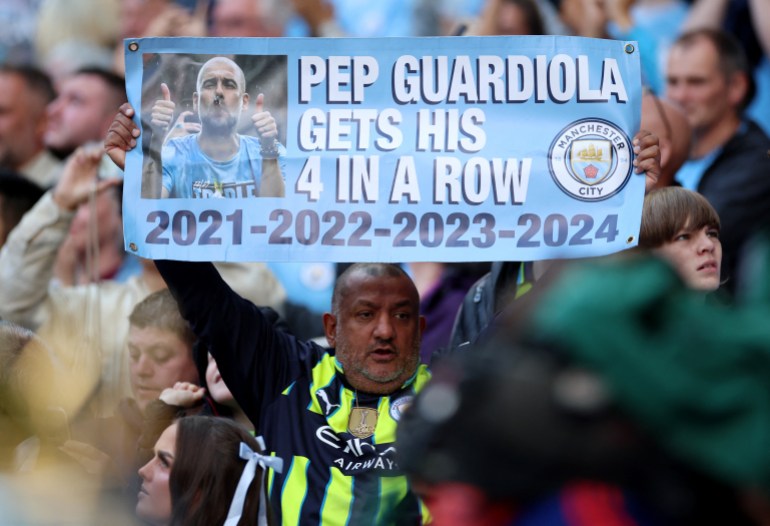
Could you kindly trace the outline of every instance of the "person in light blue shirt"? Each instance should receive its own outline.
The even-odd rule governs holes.
[[[184,124],[184,131],[194,133],[174,137],[176,130],[169,134],[162,149],[162,172],[160,184],[153,180],[152,197],[196,198],[219,197],[282,197],[285,191],[283,176],[284,147],[277,141],[278,131],[275,119],[264,107],[264,96],[261,92],[256,99],[256,112],[251,116],[257,136],[239,135],[237,128],[242,112],[248,109],[249,102],[244,73],[234,61],[224,57],[214,57],[203,64],[199,71],[193,96],[193,108],[200,122]],[[152,110],[152,122],[155,138],[165,137],[174,116],[176,108],[167,85],[161,84],[163,98],[155,103]]]
[[[162,174],[162,183],[163,191],[168,193],[167,197],[194,198],[217,197],[258,197],[263,194],[261,190],[263,167],[262,146],[256,137],[240,135],[238,151],[233,157],[220,161],[205,154],[199,144],[200,135],[194,134],[170,139],[164,146],[162,152],[163,165]],[[285,167],[283,160],[283,146],[279,146],[278,154],[279,166],[283,174]]]

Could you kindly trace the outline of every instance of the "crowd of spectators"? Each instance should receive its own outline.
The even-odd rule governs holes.
[[[424,524],[476,526],[590,524],[770,524],[770,197],[770,3],[766,0],[114,0],[4,0],[0,10],[0,137],[0,525]],[[635,173],[647,179],[638,248],[595,260],[377,263],[202,263],[144,260],[124,251],[121,176],[126,154],[140,142],[133,111],[152,111],[156,151],[189,142],[172,135],[204,132],[209,122],[190,123],[167,85],[142,109],[127,104],[123,39],[154,36],[231,37],[383,37],[475,35],[570,35],[638,41],[644,89],[640,130],[634,138]],[[258,133],[250,148],[263,177],[254,194],[281,195],[279,132],[260,92],[252,119]],[[208,76],[231,79],[229,99],[213,95],[206,103],[247,107],[246,76],[234,62],[219,57],[197,67],[196,98]],[[151,179],[155,195],[174,195],[165,172]],[[227,135],[235,145],[244,142],[232,122]]]

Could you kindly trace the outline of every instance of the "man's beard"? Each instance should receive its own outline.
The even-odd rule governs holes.
[[[336,354],[340,363],[346,360],[347,364],[342,364],[346,373],[355,372],[359,374],[368,380],[376,383],[385,384],[392,382],[402,376],[408,371],[410,376],[414,373],[419,363],[420,355],[419,351],[420,345],[419,338],[413,343],[410,356],[403,366],[385,376],[373,374],[365,368],[363,361],[366,357],[360,360],[351,361],[353,356],[346,338],[338,333],[336,337]],[[344,360],[338,358],[342,356]]]
[[[228,112],[226,115],[222,115],[215,117],[207,116],[201,116],[201,124],[202,128],[205,128],[207,133],[211,132],[215,134],[228,135],[236,131],[240,118],[240,111],[237,115],[233,115]]]

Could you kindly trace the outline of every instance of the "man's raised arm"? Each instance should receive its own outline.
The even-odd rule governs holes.
[[[104,145],[104,150],[118,167],[125,170],[125,160],[127,151],[136,147],[140,131],[132,119],[135,113],[133,107],[128,103],[124,103],[121,107],[109,130]],[[156,119],[156,109],[162,101],[158,101],[153,108],[153,123],[152,138],[149,149],[149,155],[144,164],[142,172],[142,198],[154,198],[167,197],[162,185],[162,175],[161,150],[168,127],[163,125],[161,121]],[[169,110],[165,108],[163,115],[167,115]],[[170,110],[173,116],[173,105]]]

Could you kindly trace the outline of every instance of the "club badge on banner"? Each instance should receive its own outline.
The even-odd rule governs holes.
[[[637,245],[645,177],[634,173],[631,139],[639,128],[641,100],[640,61],[636,43],[560,36],[360,39],[271,39],[157,38],[125,40],[127,91],[142,133],[138,147],[128,154],[124,190],[125,248],[141,257],[214,261],[465,261],[530,260],[599,256]]]

